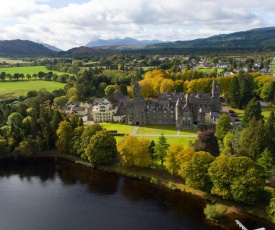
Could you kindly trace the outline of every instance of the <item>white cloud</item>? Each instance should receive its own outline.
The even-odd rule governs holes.
[[[142,39],[181,40],[186,40],[201,37],[206,37],[217,34],[251,29],[256,27],[275,26],[273,1],[269,0],[258,1],[254,0],[246,1],[228,0],[134,0],[92,0],[85,3],[75,3],[78,1],[71,1],[67,0],[68,5],[58,8],[54,5],[54,1],[46,0],[26,0],[22,1],[14,0],[9,0],[1,4],[0,13],[0,39],[27,39],[38,42],[44,42],[64,49],[68,49],[77,46],[84,45],[90,41],[100,38],[106,39],[118,37],[122,38],[126,36]]]

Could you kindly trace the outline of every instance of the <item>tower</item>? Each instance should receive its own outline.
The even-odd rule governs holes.
[[[218,82],[214,81],[212,83],[211,97],[212,105],[212,111],[215,112],[220,112],[220,86]]]

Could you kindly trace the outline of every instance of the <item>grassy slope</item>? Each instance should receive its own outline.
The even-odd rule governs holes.
[[[51,91],[62,88],[64,87],[64,83],[55,82],[51,81],[38,80],[30,81],[24,80],[22,81],[18,80],[20,81],[4,82],[0,82],[0,99],[10,98],[13,97],[17,97],[21,95],[26,95],[26,93],[32,90],[39,90],[42,88],[46,88],[46,90],[51,92]]]

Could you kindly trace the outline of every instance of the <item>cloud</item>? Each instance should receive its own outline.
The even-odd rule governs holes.
[[[167,1],[159,0],[93,0],[82,3],[73,3],[57,8],[52,1],[42,0],[26,0],[21,3],[16,0],[9,0],[2,4],[0,10],[0,22],[2,26],[0,28],[0,39],[27,39],[38,42],[48,43],[64,49],[68,49],[77,46],[85,45],[92,40],[100,38],[105,39],[118,37],[122,38],[127,36],[142,39],[177,40],[187,40],[202,37],[206,37],[217,34],[251,29],[257,27],[274,26],[274,9],[272,0],[264,0],[260,1],[252,0],[248,1],[204,0],[171,0]]]

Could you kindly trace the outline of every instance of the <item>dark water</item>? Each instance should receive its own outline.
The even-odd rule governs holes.
[[[93,170],[60,160],[56,166],[53,162],[47,162],[42,162],[0,162],[0,230],[49,230],[106,229],[128,229],[132,230],[161,229],[184,229],[188,230],[213,229],[223,229],[220,227],[214,226],[204,220],[203,210],[205,202],[195,197],[144,182],[130,179],[124,177]],[[253,224],[253,220],[243,219],[249,224]]]

